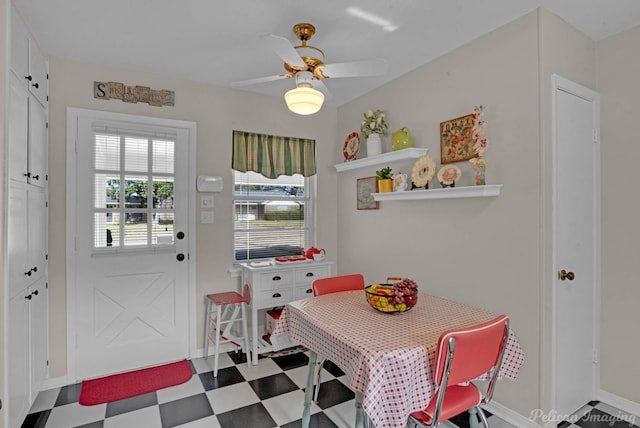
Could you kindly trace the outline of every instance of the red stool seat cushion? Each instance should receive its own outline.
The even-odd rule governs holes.
[[[229,304],[245,303],[249,303],[248,298],[246,298],[242,295],[234,291],[226,292],[208,294],[206,297],[218,306]]]

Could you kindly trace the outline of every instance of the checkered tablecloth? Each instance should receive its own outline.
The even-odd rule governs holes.
[[[443,331],[466,327],[494,319],[497,314],[474,307],[421,293],[416,306],[409,311],[398,314],[381,313],[371,308],[366,300],[364,291],[349,291],[319,296],[293,302],[287,305],[276,325],[272,335],[290,334],[292,339],[332,361],[344,371],[352,387],[363,394],[363,408],[376,427],[404,427],[410,412],[425,409],[434,393],[432,369],[439,337]],[[515,335],[510,332],[499,376],[515,380],[524,361],[524,353]]]

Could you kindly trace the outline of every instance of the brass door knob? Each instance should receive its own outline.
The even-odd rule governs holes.
[[[567,271],[563,269],[558,274],[559,279],[563,281],[566,280],[570,280],[568,281],[574,280],[575,276],[576,275],[572,272],[567,272]]]

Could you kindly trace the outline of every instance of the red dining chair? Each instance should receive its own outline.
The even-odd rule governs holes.
[[[471,426],[477,426],[476,411],[478,412],[485,428],[489,428],[486,416],[479,405],[489,403],[493,393],[502,361],[509,331],[509,320],[507,316],[501,315],[490,321],[463,329],[444,332],[439,339],[433,375],[437,391],[425,410],[411,413],[409,420],[409,427],[436,427],[439,422],[447,420],[465,411],[470,411]],[[484,395],[471,381],[490,371],[490,378]]]
[[[314,280],[312,284],[312,288],[314,296],[318,296],[337,292],[355,290],[364,290],[365,284],[363,275],[359,274],[349,274],[345,275],[323,278]],[[314,395],[314,401],[317,402],[321,380],[321,371],[327,358],[323,358],[317,366],[315,390]]]

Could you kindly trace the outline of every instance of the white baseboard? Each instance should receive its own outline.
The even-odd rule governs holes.
[[[45,391],[50,389],[57,388],[69,385],[69,381],[66,375],[61,377],[51,378],[45,379],[41,388],[41,391]]]
[[[514,426],[524,428],[541,428],[538,424],[532,420],[527,416],[520,414],[509,408],[495,401],[490,401],[487,405],[481,406],[486,410],[501,419]],[[549,427],[553,427],[555,428],[556,424],[552,423]]]
[[[603,390],[600,390],[598,394],[598,400],[602,402],[612,406],[622,411],[630,414],[640,418],[640,403],[637,403],[616,395]]]

